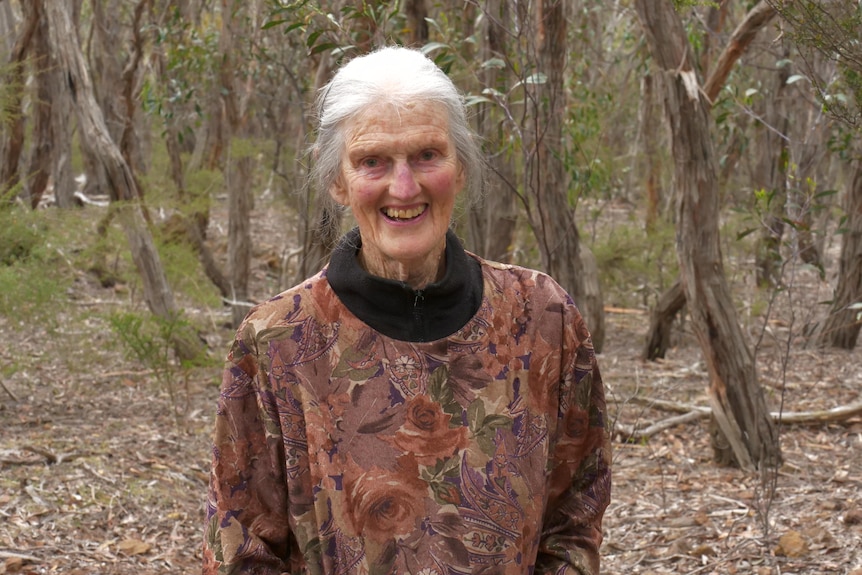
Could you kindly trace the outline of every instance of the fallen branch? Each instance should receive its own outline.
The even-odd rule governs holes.
[[[15,552],[0,550],[0,558],[5,559],[18,559],[35,563],[38,563],[42,561],[42,559],[38,557],[30,555]]]
[[[629,443],[639,443],[669,428],[703,418],[704,414],[699,411],[692,411],[685,414],[669,418],[665,420],[655,423],[644,429],[639,429],[635,426],[630,426],[618,423],[615,427],[614,432],[621,441]]]
[[[858,415],[862,415],[862,400],[849,405],[836,407],[828,410],[823,410],[791,413],[772,413],[771,417],[778,423],[806,424],[829,423],[842,422]]]
[[[5,384],[1,379],[0,381],[0,385],[7,393],[12,399],[13,401],[18,402],[19,400],[15,395]]]
[[[616,424],[614,431],[614,435],[624,442],[633,443],[641,442],[665,430],[675,426],[704,418],[713,414],[711,408],[658,399],[632,397],[626,401],[661,410],[681,413],[682,415],[672,417],[650,425],[642,429],[635,425]],[[797,412],[772,412],[769,416],[777,423],[804,425],[814,425],[826,423],[839,423],[862,414],[862,400],[848,405],[825,410]]]

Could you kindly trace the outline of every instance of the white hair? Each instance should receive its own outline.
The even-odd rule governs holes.
[[[354,59],[341,67],[332,79],[319,93],[316,108],[318,120],[317,138],[313,148],[312,176],[319,192],[328,197],[331,190],[340,174],[343,162],[347,124],[370,106],[389,102],[398,107],[419,101],[441,104],[448,114],[449,134],[466,177],[466,190],[469,196],[480,194],[484,178],[484,160],[476,137],[468,123],[463,96],[444,72],[430,59],[419,51],[401,47],[386,47]]]

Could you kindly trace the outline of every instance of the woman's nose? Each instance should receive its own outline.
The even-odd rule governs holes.
[[[412,168],[407,161],[397,161],[394,168],[393,179],[390,188],[391,195],[400,198],[409,198],[417,194],[419,190],[419,186]]]

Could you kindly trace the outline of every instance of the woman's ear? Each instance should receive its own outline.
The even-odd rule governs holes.
[[[329,191],[330,195],[335,202],[343,206],[349,206],[347,190],[342,177],[339,177],[330,187]]]

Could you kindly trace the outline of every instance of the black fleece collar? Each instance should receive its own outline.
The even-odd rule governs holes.
[[[343,304],[356,316],[371,327],[389,337],[404,341],[423,342],[436,340],[449,336],[465,325],[478,310],[481,304],[483,285],[481,266],[477,260],[466,253],[455,233],[449,230],[446,236],[446,271],[442,280],[415,291],[405,283],[374,276],[365,271],[358,262],[357,254],[362,245],[358,227],[343,236],[332,254],[327,273],[328,282]]]

